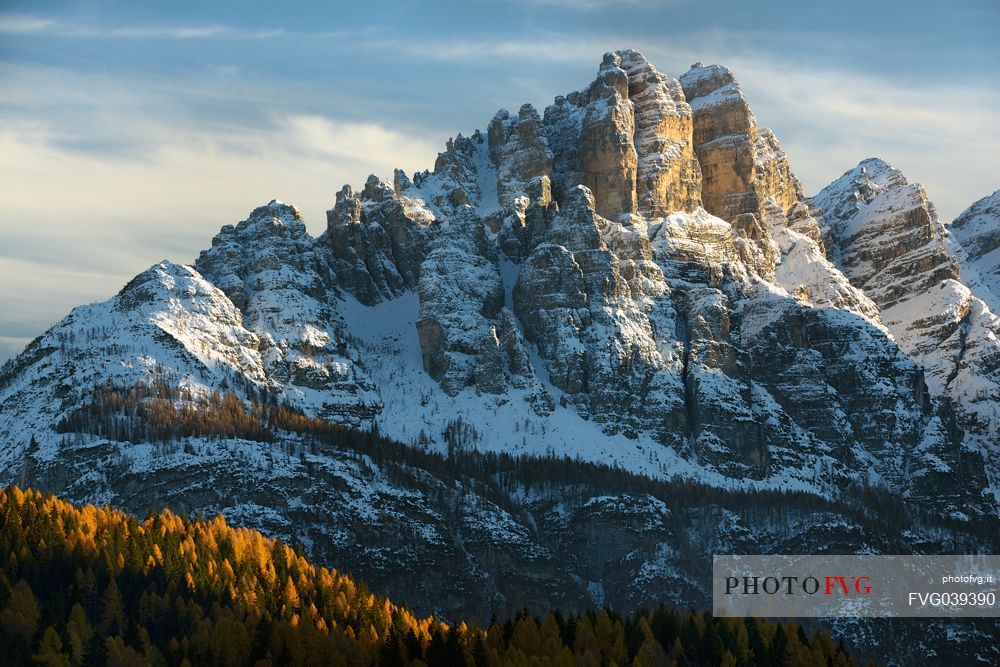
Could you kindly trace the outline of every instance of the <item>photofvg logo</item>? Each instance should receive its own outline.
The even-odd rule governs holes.
[[[832,575],[828,574],[819,576],[761,576],[757,575],[747,576],[726,576],[725,595],[793,595],[797,594],[816,595],[869,595],[872,591],[871,578],[866,575],[856,576]]]
[[[924,616],[998,616],[996,583],[1000,569],[1000,556],[853,556],[795,555],[742,556],[715,556],[713,563],[713,613],[718,616],[797,617]]]

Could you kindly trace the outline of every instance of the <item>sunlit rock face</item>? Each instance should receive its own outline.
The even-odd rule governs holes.
[[[674,211],[694,211],[701,203],[701,169],[693,145],[693,114],[686,100],[680,82],[661,73],[639,53],[633,50],[619,52],[622,67],[628,75],[628,96],[633,105],[635,120],[634,143],[638,161],[636,183],[636,196],[638,212],[648,218],[662,217]]]
[[[702,172],[702,200],[706,209],[721,218],[732,221],[741,214],[752,213],[762,220],[765,215],[765,202],[771,198],[784,213],[801,199],[801,187],[791,171],[788,159],[771,131],[760,127],[750,109],[741,87],[729,69],[718,65],[704,66],[698,63],[679,78],[684,94],[694,113],[694,141]]]
[[[507,110],[500,110],[489,125],[490,156],[497,169],[501,204],[512,204],[516,195],[527,194],[526,185],[533,177],[550,176],[555,198],[560,201],[577,185],[585,185],[593,194],[597,213],[609,218],[637,213],[647,216],[661,216],[676,210],[694,210],[700,203],[700,169],[692,141],[692,113],[678,81],[661,73],[638,52],[629,50],[605,54],[596,80],[583,91],[558,96],[540,119],[532,106],[524,105],[515,119]]]

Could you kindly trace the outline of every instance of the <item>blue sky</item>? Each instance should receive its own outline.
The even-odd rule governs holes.
[[[221,225],[241,220],[254,207],[275,197],[299,205],[313,234],[322,232],[325,212],[342,183],[362,184],[368,172],[390,177],[394,166],[411,171],[429,168],[448,136],[484,128],[496,110],[531,102],[541,109],[557,95],[586,86],[606,50],[633,46],[674,77],[695,61],[723,63],[736,71],[760,123],[775,130],[810,195],[865,157],[878,155],[926,186],[943,219],[951,219],[973,201],[1000,188],[1000,3],[993,0],[911,1],[772,2],[589,0],[337,3],[172,2],[0,2],[0,192],[6,207],[0,223],[0,361],[15,352],[77,304],[109,298],[133,275],[163,258],[190,263]]]

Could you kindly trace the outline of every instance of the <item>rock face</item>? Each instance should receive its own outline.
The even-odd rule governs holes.
[[[693,116],[679,82],[659,72],[640,54],[633,50],[619,52],[622,67],[628,75],[628,95],[634,106],[635,126],[635,146],[638,159],[636,187],[636,195],[639,212],[646,217],[662,217],[674,211],[694,211],[701,203],[701,170],[692,142]]]
[[[634,106],[628,98],[628,75],[621,67],[621,57],[617,54],[606,54],[597,78],[588,91],[588,103],[584,109],[580,132],[579,167],[582,184],[589,188],[594,195],[598,211],[608,217],[637,212],[636,191],[637,153],[633,141],[635,130]]]
[[[702,200],[709,213],[733,222],[741,214],[752,213],[761,221],[765,216],[765,201],[771,197],[784,213],[801,199],[801,188],[791,171],[787,157],[780,149],[780,145],[770,130],[758,127],[740,86],[729,69],[717,65],[705,66],[697,63],[679,79],[685,95],[694,112],[694,140],[703,175]]]
[[[981,445],[993,459],[1000,415],[1000,320],[976,294],[962,282],[957,258],[949,251],[947,233],[921,185],[908,183],[903,174],[879,159],[868,159],[833,182],[810,201],[822,211],[827,244],[845,275],[879,305],[883,320],[903,350],[925,367],[928,387],[934,395],[951,397],[968,441]],[[959,230],[985,230],[966,236],[974,255],[989,245],[989,224],[976,226],[974,214],[959,224]]]
[[[263,373],[259,379],[284,398],[311,405],[326,418],[358,425],[374,417],[381,407],[373,386],[364,373],[345,356],[346,345],[330,305],[334,275],[329,257],[308,234],[297,210],[280,202],[273,201],[254,210],[247,219],[234,226],[226,225],[213,240],[211,249],[202,252],[195,264],[202,276],[220,288],[242,314],[242,325],[256,337],[255,353],[260,356]]]
[[[963,279],[988,306],[994,314],[1000,313],[1000,189],[991,195],[976,202],[954,220],[948,228],[952,242],[949,246],[959,262]]]
[[[700,203],[700,170],[692,141],[692,114],[679,83],[656,70],[642,55],[632,49],[605,54],[596,80],[584,91],[556,97],[541,119],[531,105],[523,106],[515,120],[506,110],[499,111],[489,125],[490,156],[497,170],[501,204],[512,205],[516,196],[528,194],[527,185],[534,177],[550,176],[554,197],[561,202],[579,184],[591,190],[597,213],[608,218],[637,213],[647,216],[661,216],[676,210],[693,211]]]
[[[521,106],[517,119],[511,119],[507,110],[499,110],[490,123],[488,130],[491,158],[497,168],[497,187],[501,203],[511,205],[515,198],[524,194],[528,183],[532,178],[551,174],[553,156],[542,130],[541,117],[531,104]]]
[[[789,160],[770,130],[759,127],[740,86],[729,69],[721,66],[696,63],[679,81],[693,111],[693,141],[702,172],[702,200],[707,211],[731,223],[736,233],[756,246],[752,251],[746,243],[743,251],[759,275],[777,284],[801,300],[819,306],[829,306],[856,312],[876,326],[881,326],[878,308],[862,291],[854,287],[831,263],[823,260],[826,253],[818,222],[810,214],[798,182],[791,170]]]
[[[0,370],[0,482],[37,480],[71,499],[222,512],[304,543],[320,561],[352,569],[396,596],[451,615],[516,609],[531,600],[575,610],[591,604],[639,605],[664,598],[700,606],[708,598],[697,569],[718,550],[836,548],[843,551],[993,549],[978,530],[998,514],[986,475],[996,477],[1000,350],[996,318],[958,271],[994,275],[993,203],[978,203],[945,233],[922,189],[880,161],[867,161],[807,201],[772,133],[758,126],[731,71],[698,65],[677,81],[659,72],[635,50],[606,53],[592,85],[556,99],[541,115],[530,105],[495,115],[485,131],[450,139],[432,170],[340,189],[321,237],[310,238],[296,210],[275,200],[221,231],[192,267],[157,263],[107,302],[78,308]],[[192,435],[183,443],[99,436],[79,414],[100,388],[150,384],[177,388],[182,403],[227,390],[249,405],[264,398],[306,416],[390,437],[403,448],[386,451],[373,434],[356,447],[283,431],[270,443]],[[900,523],[870,542],[867,518],[889,511]],[[717,499],[737,488],[764,495],[768,509],[745,506],[755,498]],[[702,484],[670,496],[668,479]],[[447,572],[421,589],[414,572]],[[628,487],[596,484],[594,475]],[[803,507],[823,507],[818,520]]]
[[[653,323],[643,306],[666,293],[661,271],[653,264],[645,230],[627,230],[596,215],[594,198],[586,188],[578,186],[560,211],[551,204],[546,212],[543,232],[532,239],[536,245],[522,262],[512,295],[514,311],[523,326],[527,339],[535,344],[549,371],[549,380],[581,414],[591,416],[611,432],[625,431],[634,434],[636,429],[662,418],[661,431],[680,418],[679,365],[671,355],[664,355],[654,342]],[[625,387],[636,383],[644,385],[640,401]],[[621,254],[608,249],[608,241],[621,246]],[[603,231],[612,231],[617,237],[604,240]]]
[[[426,252],[427,242],[426,227],[434,221],[434,215],[421,204],[416,204],[406,198],[397,198],[392,187],[372,176],[359,196],[347,185],[338,193],[335,207],[327,212],[328,226],[320,241],[330,250],[332,268],[343,286],[361,302],[370,305],[382,299],[400,295],[404,290],[413,288],[419,280],[419,267]]]
[[[860,285],[882,309],[893,307],[914,292],[923,292],[942,281],[958,279],[958,264],[944,246],[944,227],[938,222],[936,213],[920,184],[909,184],[901,173],[879,159],[869,159],[847,172],[811,199],[811,203],[823,211],[824,231],[838,264],[855,285]]]
[[[452,218],[434,239],[433,248],[421,265],[421,276],[418,288],[421,318],[417,324],[425,370],[438,382],[447,394],[453,396],[479,378],[486,386],[488,393],[501,393],[503,376],[500,361],[499,341],[496,336],[495,319],[504,304],[504,291],[497,266],[486,258],[486,240],[482,223],[470,207]],[[496,375],[485,372],[482,365],[488,363],[491,355],[493,360],[492,370],[498,371]]]

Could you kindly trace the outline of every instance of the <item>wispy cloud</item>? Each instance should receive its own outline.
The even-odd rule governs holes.
[[[577,12],[593,12],[603,10],[611,10],[620,11],[626,9],[642,8],[659,9],[687,4],[691,0],[512,0],[514,4],[530,8],[554,8]]]
[[[345,181],[360,185],[369,172],[390,178],[395,166],[411,171],[429,166],[442,145],[374,123],[347,122],[314,115],[276,115],[252,130],[207,130],[171,123],[168,118],[145,119],[142,128],[121,127],[124,134],[142,142],[129,152],[110,153],[74,150],[70,141],[33,122],[0,130],[0,169],[5,175],[0,194],[5,202],[5,234],[10,241],[0,254],[47,257],[58,263],[59,258],[45,254],[55,247],[73,264],[97,266],[118,264],[126,257],[141,255],[148,264],[172,250],[184,253],[179,259],[190,259],[223,224],[232,222],[272,196],[300,205],[314,234],[324,229],[324,211],[333,204],[334,194]],[[83,241],[93,248],[85,257],[76,257],[72,249]],[[41,223],[22,227],[31,233],[19,234],[23,219]]]
[[[361,185],[370,172],[390,179],[395,166],[410,172],[429,167],[444,143],[431,127],[417,130],[301,112],[266,102],[284,99],[271,88],[250,92],[237,88],[211,91],[238,108],[246,102],[259,108],[260,114],[252,119],[234,117],[229,124],[203,123],[174,111],[205,92],[194,84],[109,79],[46,68],[5,66],[0,75],[32,93],[19,98],[18,109],[0,109],[0,196],[5,205],[0,224],[0,286],[1,335],[17,340],[0,345],[0,360],[27,335],[40,332],[76,304],[109,298],[133,275],[164,258],[190,263],[222,225],[236,222],[273,197],[299,205],[313,234],[325,229],[325,215],[342,183]],[[77,147],[81,139],[122,141],[127,150],[109,152]],[[37,109],[68,106],[78,118],[89,119],[78,126]],[[212,89],[214,81],[199,84]]]
[[[429,163],[442,147],[426,141],[375,123],[346,122],[315,115],[293,115],[279,119],[278,126],[290,143],[289,149],[300,155],[308,155],[332,164],[357,163],[366,161],[383,174],[391,173],[400,159],[412,166],[416,162]]]
[[[187,39],[203,39],[233,32],[231,28],[224,26],[143,26],[139,27],[126,27],[106,29],[61,29],[59,34],[71,36],[122,38]]]
[[[55,24],[52,20],[40,18],[32,16],[0,14],[0,34],[21,34],[41,32],[51,28]]]
[[[370,50],[391,49],[399,53],[431,60],[470,63],[501,60],[530,61],[553,63],[575,63],[586,62],[594,58],[594,45],[590,43],[560,35],[547,35],[543,33],[528,39],[495,39],[463,40],[459,39],[374,41],[361,45]]]
[[[42,34],[55,37],[109,39],[144,39],[193,40],[220,37],[243,39],[265,39],[285,35],[286,31],[280,28],[259,30],[250,30],[223,25],[158,25],[104,26],[71,24],[35,16],[0,14],[0,34]]]

